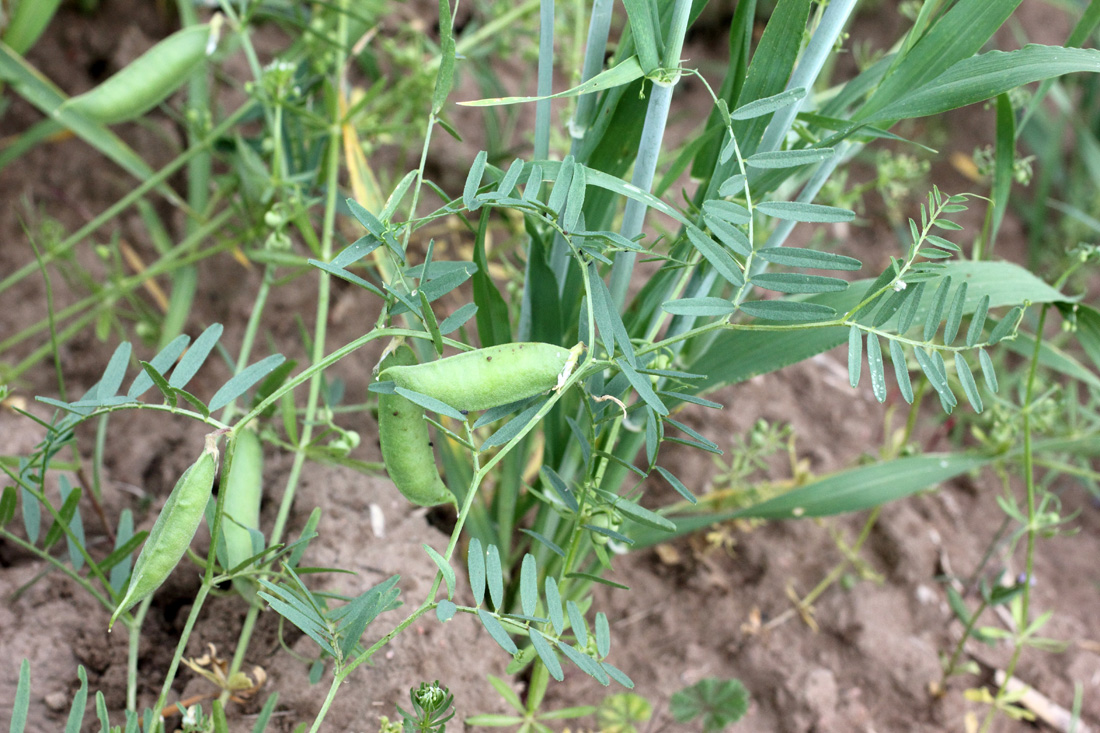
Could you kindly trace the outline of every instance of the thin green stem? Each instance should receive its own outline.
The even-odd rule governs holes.
[[[150,595],[139,603],[137,610],[133,614],[133,621],[127,625],[129,638],[127,664],[126,709],[137,713],[137,694],[138,660],[141,636],[141,630],[145,616],[154,597]]]
[[[244,104],[218,125],[211,129],[210,133],[201,140],[200,144],[188,149],[140,184],[127,194],[42,256],[47,264],[71,249],[77,244],[166,181],[187,162],[207,149],[251,112],[253,102],[249,101]],[[37,267],[37,263],[28,263],[0,281],[0,293],[4,292],[25,277]]]
[[[162,688],[154,707],[152,716],[154,721],[158,720],[167,703],[168,697],[189,638],[212,586],[204,580],[195,597],[166,674]]]
[[[326,159],[325,204],[322,226],[320,259],[326,263],[332,259],[336,212],[339,189],[339,167],[342,136],[339,102],[339,71],[345,67],[348,31],[347,0],[339,0],[337,33],[340,42],[333,68],[335,69],[332,93],[328,95],[329,141]],[[299,448],[286,485],[270,541],[273,545],[281,541],[297,489],[301,467],[305,457],[302,449],[310,444],[313,431],[322,382],[319,368],[311,378]],[[315,318],[311,362],[315,365],[325,361],[325,348],[330,299],[331,276],[322,271],[319,275],[316,318]],[[254,409],[245,419],[250,419],[259,413]]]
[[[1030,606],[1031,580],[1034,576],[1034,558],[1037,535],[1036,512],[1036,492],[1032,436],[1032,408],[1044,327],[1049,305],[1044,303],[1041,308],[1036,329],[1035,343],[1028,373],[1022,411],[1023,419],[1023,469],[1026,488],[1027,516],[1025,562],[1025,575],[1021,597],[1021,606],[1018,621],[1021,627],[1015,630],[1018,635],[1027,628]],[[1024,645],[1017,639],[1011,659],[1005,670],[1004,679],[994,698],[998,702],[1003,700],[1022,654]],[[998,707],[995,703],[987,713],[982,726],[982,732],[989,730]]]

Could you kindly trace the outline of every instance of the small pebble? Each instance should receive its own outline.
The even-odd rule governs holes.
[[[49,709],[55,712],[60,712],[69,708],[70,704],[69,697],[63,692],[58,691],[47,694],[44,698],[44,702]]]

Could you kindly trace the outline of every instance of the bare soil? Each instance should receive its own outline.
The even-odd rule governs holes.
[[[942,576],[1022,570],[1019,555],[982,564],[1004,521],[994,499],[1004,488],[988,471],[884,508],[853,568],[803,615],[793,612],[792,594],[803,597],[845,558],[833,536],[853,543],[867,517],[716,527],[713,533],[616,558],[613,578],[633,590],[598,589],[595,604],[611,618],[614,663],[629,673],[655,710],[649,731],[699,729],[673,722],[666,709],[672,693],[705,677],[737,677],[751,690],[752,708],[737,730],[801,733],[964,730],[964,688],[988,683],[1010,658],[1007,646],[967,645],[967,655],[981,664],[982,675],[952,681],[942,696],[929,691],[962,631],[946,604]],[[125,703],[126,635],[107,632],[108,613],[71,582],[29,553],[0,541],[0,727],[9,717],[21,658],[30,659],[33,682],[30,731],[60,730],[77,684],[76,665],[86,666],[91,690],[101,690],[117,722]],[[906,413],[847,386],[842,353],[833,353],[712,395],[726,410],[684,413],[686,420],[726,450],[759,419],[792,426],[802,467],[816,474],[837,470],[876,454]],[[315,506],[324,517],[304,564],[347,568],[357,574],[334,576],[332,585],[352,594],[398,573],[403,597],[418,602],[435,574],[420,544],[443,548],[447,537],[399,497],[385,477],[366,478],[351,471],[309,464],[295,504],[290,533],[293,537]],[[1057,488],[1078,535],[1039,542],[1036,562],[1035,608],[1055,611],[1045,634],[1070,642],[1064,654],[1026,653],[1016,676],[1066,708],[1080,685],[1084,721],[1100,723],[1100,510],[1081,486],[1065,479]],[[429,616],[390,644],[372,667],[360,669],[335,699],[325,730],[373,731],[418,682],[439,679],[456,695],[457,721],[475,713],[508,712],[484,676],[503,675],[508,657],[467,617],[442,625]],[[132,182],[76,139],[39,146],[0,173],[0,276],[34,260],[24,227],[35,233],[47,216],[70,232],[125,194]],[[111,417],[103,489],[107,517],[131,507],[139,527],[147,529],[179,473],[193,460],[203,432],[188,422],[125,412]],[[115,0],[90,17],[65,9],[30,56],[31,62],[71,93],[89,87],[170,29],[153,4]],[[328,684],[310,685],[307,666],[282,649],[277,615],[264,612],[246,660],[267,670],[268,682],[260,697],[279,692],[275,730],[287,731],[315,716]],[[154,598],[140,648],[139,706],[152,705],[198,584],[198,573],[184,566]],[[230,351],[238,342],[260,274],[224,257],[202,264],[199,294],[188,331],[221,321]],[[288,357],[303,353],[293,318],[312,319],[313,280],[305,277],[280,288],[261,328]],[[222,657],[231,656],[247,604],[229,593],[208,601],[186,653],[200,657],[212,643]],[[60,369],[70,395],[80,394],[98,378],[120,335],[101,341],[90,328],[64,344]],[[947,191],[970,185],[943,163],[953,149],[968,153],[992,134],[989,115],[972,111],[946,119],[949,134],[932,177]],[[44,283],[32,276],[0,298],[0,340],[46,317]],[[344,343],[374,321],[373,305],[351,288],[336,287],[329,343]],[[667,445],[661,461],[698,493],[707,492],[717,470],[707,454]],[[607,692],[574,669],[562,684],[552,684],[544,708],[598,703]],[[155,166],[166,162],[162,135],[178,141],[178,129],[166,122],[153,129],[125,125],[119,133]],[[0,443],[4,455],[24,454],[40,439],[40,430],[8,410],[0,410]],[[24,398],[59,395],[53,364],[45,358],[13,385]],[[892,235],[885,227],[852,228],[842,248],[874,261]],[[355,400],[362,400],[376,353],[363,353],[334,368]],[[268,527],[291,460],[269,450],[265,477],[270,505],[262,519]],[[378,461],[375,424],[366,413],[342,416],[342,425],[364,436],[356,457]],[[950,425],[931,412],[917,436],[925,450],[946,449]],[[107,244],[116,236],[151,252],[132,213],[94,239]],[[1045,4],[1024,0],[1021,19],[1056,42],[1065,23],[1043,22]],[[0,120],[2,135],[18,134],[40,117],[16,100]],[[1022,255],[1027,232],[1010,218],[997,249],[1007,257]],[[210,684],[183,669],[173,691],[177,699],[210,692]],[[74,263],[99,278],[104,269],[90,242],[77,249]],[[852,37],[870,37],[894,16],[882,8],[861,21]],[[258,702],[231,708],[232,730],[250,730]],[[104,549],[108,541],[89,506],[83,509],[90,546]],[[47,340],[44,333],[0,356],[14,365]],[[286,627],[282,640],[301,656],[314,654],[312,642]],[[701,37],[688,55],[721,55],[724,39]],[[55,309],[77,300],[78,291],[55,278]],[[210,368],[195,389],[205,395],[227,375]],[[788,462],[776,461],[761,479],[789,477]],[[1025,731],[1033,725],[1000,720],[994,731]],[[81,451],[91,454],[93,427],[79,431]],[[47,420],[50,411],[31,401],[28,410]],[[1007,487],[1019,493],[1020,477],[1011,477]]]

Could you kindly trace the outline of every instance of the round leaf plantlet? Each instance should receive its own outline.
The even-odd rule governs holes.
[[[384,368],[379,378],[392,380],[397,386],[435,398],[463,412],[478,411],[526,399],[555,388],[559,383],[559,376],[571,361],[571,350],[559,346],[536,342],[527,342],[500,345],[476,350],[422,364]]]

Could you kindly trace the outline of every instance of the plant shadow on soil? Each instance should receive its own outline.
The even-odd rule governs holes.
[[[994,499],[1001,487],[991,475],[961,478],[933,492],[886,506],[861,556],[882,581],[832,587],[814,606],[815,633],[795,614],[782,623],[767,623],[793,608],[786,589],[804,596],[842,559],[827,528],[854,539],[866,516],[727,529],[733,546],[710,546],[695,539],[616,558],[613,579],[632,587],[631,592],[598,589],[596,605],[612,619],[612,662],[628,672],[655,709],[651,731],[684,729],[667,714],[672,693],[704,677],[738,677],[751,692],[753,705],[738,731],[960,731],[966,707],[957,681],[941,699],[929,695],[929,684],[939,679],[938,655],[950,651],[961,632],[946,605],[939,574],[973,572],[1003,519]],[[0,679],[0,726],[9,715],[21,658],[32,661],[31,731],[60,729],[76,686],[76,665],[86,666],[91,690],[102,690],[116,721],[125,703],[126,635],[107,633],[108,613],[74,585],[28,554],[0,543]],[[403,597],[418,602],[435,573],[420,544],[443,548],[447,539],[428,523],[424,510],[409,509],[387,480],[311,464],[299,493],[289,535],[295,536],[313,506],[322,507],[323,521],[305,563],[351,569],[358,574],[332,576],[332,586],[355,593],[398,573]],[[847,386],[839,352],[718,392],[722,413],[687,411],[685,420],[726,449],[759,418],[792,425],[800,455],[815,474],[844,468],[882,442],[883,406]],[[458,717],[506,710],[484,675],[503,675],[508,658],[475,622],[464,615],[442,626],[429,614],[355,674],[336,698],[324,729],[370,732],[418,682],[438,679],[455,694]],[[1078,683],[1084,685],[1084,718],[1100,721],[1099,585],[1100,514],[1079,486],[1065,482],[1063,496],[1066,512],[1079,510],[1077,537],[1040,542],[1036,564],[1035,607],[1057,610],[1046,635],[1080,641],[1063,654],[1027,653],[1017,676],[1067,707]],[[81,143],[71,140],[39,147],[0,175],[0,231],[7,243],[25,242],[23,223],[37,209],[56,217],[70,231],[125,193],[130,182]],[[111,418],[104,493],[108,517],[130,506],[140,528],[149,528],[166,493],[200,446],[202,430],[184,421],[160,420],[145,414],[122,414]],[[91,18],[64,10],[30,59],[72,92],[92,83],[87,74],[105,55],[124,53],[110,39],[138,36],[148,43],[166,30],[145,3],[119,3]],[[245,729],[267,693],[281,695],[272,730],[286,731],[314,716],[326,686],[309,684],[307,667],[281,649],[277,615],[262,613],[246,662],[264,667],[269,682],[254,702],[231,708],[234,730]],[[197,573],[182,569],[158,592],[145,624],[140,653],[139,707],[152,704],[198,583]],[[225,258],[203,264],[192,325],[222,322],[230,348],[238,342],[260,274]],[[200,657],[212,643],[222,657],[230,657],[246,608],[239,596],[227,595],[209,600],[185,656]],[[301,351],[292,314],[309,321],[315,281],[305,276],[280,289],[262,328],[289,357]],[[95,382],[114,346],[86,332],[64,345],[61,367],[72,394]],[[3,297],[0,334],[14,334],[45,316],[42,282],[30,277]],[[716,472],[708,454],[667,445],[660,462],[700,494]],[[338,284],[330,336],[332,345],[358,336],[366,322],[363,294]],[[552,684],[544,707],[598,703],[606,691],[572,668],[562,684]],[[0,441],[8,455],[28,451],[40,438],[20,417],[0,412]],[[376,352],[358,354],[334,368],[352,395],[364,395]],[[16,385],[20,396],[57,395],[52,364],[45,360]],[[365,436],[358,457],[378,461],[375,427],[369,414],[347,415],[340,424]],[[984,140],[992,126],[983,115],[959,115],[949,121],[964,140]],[[289,469],[290,459],[270,454],[264,479],[271,505]],[[148,131],[128,125],[121,133],[155,163],[162,144]],[[860,230],[845,246],[868,258],[890,232]],[[16,134],[38,118],[17,102],[0,123],[4,135]],[[0,247],[0,272],[9,272],[33,259],[28,246]],[[210,684],[184,669],[173,693],[180,698],[209,693]],[[987,670],[1006,666],[1006,648],[969,647]],[[1009,219],[999,249],[1022,254],[1024,231]],[[130,213],[120,220],[118,233],[141,248],[140,226]],[[289,627],[282,638],[296,652],[311,657],[316,647]],[[917,439],[930,451],[942,436],[933,415]],[[96,273],[102,269],[88,247],[81,247],[76,262]],[[106,538],[85,512],[89,544],[105,546]],[[121,37],[111,16],[126,7],[129,26]],[[1031,730],[1031,726],[1001,720],[995,731]],[[378,529],[367,519],[373,504],[385,519]],[[209,390],[227,375],[203,372]],[[367,632],[369,642],[390,619],[391,612]],[[91,432],[79,430],[82,448],[90,448]],[[48,411],[31,402],[31,412],[48,419]],[[58,308],[75,297],[60,290]],[[270,527],[274,507],[266,507],[263,523]],[[168,125],[158,134],[179,135]]]

